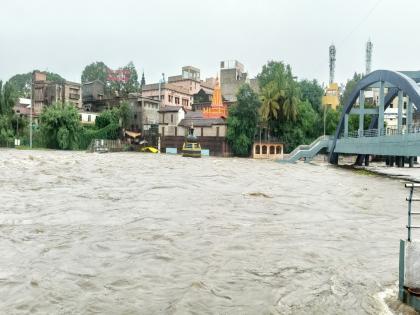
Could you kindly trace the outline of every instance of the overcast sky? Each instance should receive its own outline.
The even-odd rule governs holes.
[[[217,75],[220,60],[236,59],[243,63],[251,76],[256,76],[266,60],[281,60],[291,64],[293,71],[300,78],[315,78],[322,82],[328,82],[328,46],[334,42],[337,48],[336,79],[342,83],[356,71],[363,72],[365,67],[365,43],[370,38],[374,44],[372,69],[420,70],[420,0],[354,0],[350,1],[332,0],[160,0],[74,0],[70,1],[50,0],[0,0],[0,79],[7,80],[14,74],[28,72],[36,68],[58,73],[69,80],[80,82],[80,75],[85,66],[94,61],[103,61],[113,69],[133,61],[139,73],[144,69],[147,83],[157,81],[163,71],[167,76],[180,74],[182,65],[192,65],[201,69],[202,78]]]

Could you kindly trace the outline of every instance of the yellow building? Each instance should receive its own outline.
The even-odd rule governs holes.
[[[330,83],[326,90],[324,95],[322,98],[322,105],[325,106],[329,107],[335,110],[336,110],[339,105],[339,87],[337,83]]]

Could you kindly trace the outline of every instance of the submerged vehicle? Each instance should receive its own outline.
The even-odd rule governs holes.
[[[144,147],[143,147],[139,150],[142,152],[157,153],[160,151],[154,147],[150,146],[146,146]]]
[[[182,149],[182,156],[185,157],[191,157],[200,158],[201,156],[201,146],[199,142],[198,143],[198,139],[194,134],[194,129],[195,128],[191,127],[188,134],[185,139]]]

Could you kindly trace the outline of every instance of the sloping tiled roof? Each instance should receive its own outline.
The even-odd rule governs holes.
[[[158,112],[177,112],[181,109],[183,109],[183,107],[181,106],[167,106],[160,108]]]
[[[210,127],[213,125],[224,125],[226,124],[226,120],[222,118],[212,118],[208,119],[196,117],[192,117],[188,118],[184,118],[179,124],[180,126],[189,127],[192,125],[195,127]]]

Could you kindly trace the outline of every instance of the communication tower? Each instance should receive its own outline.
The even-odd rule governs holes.
[[[329,77],[329,82],[330,84],[334,82],[335,70],[336,53],[336,49],[334,44],[332,44],[329,48],[329,68],[330,72]]]
[[[366,75],[370,73],[371,71],[372,55],[373,45],[369,38],[369,40],[366,45],[366,73],[365,73]]]

